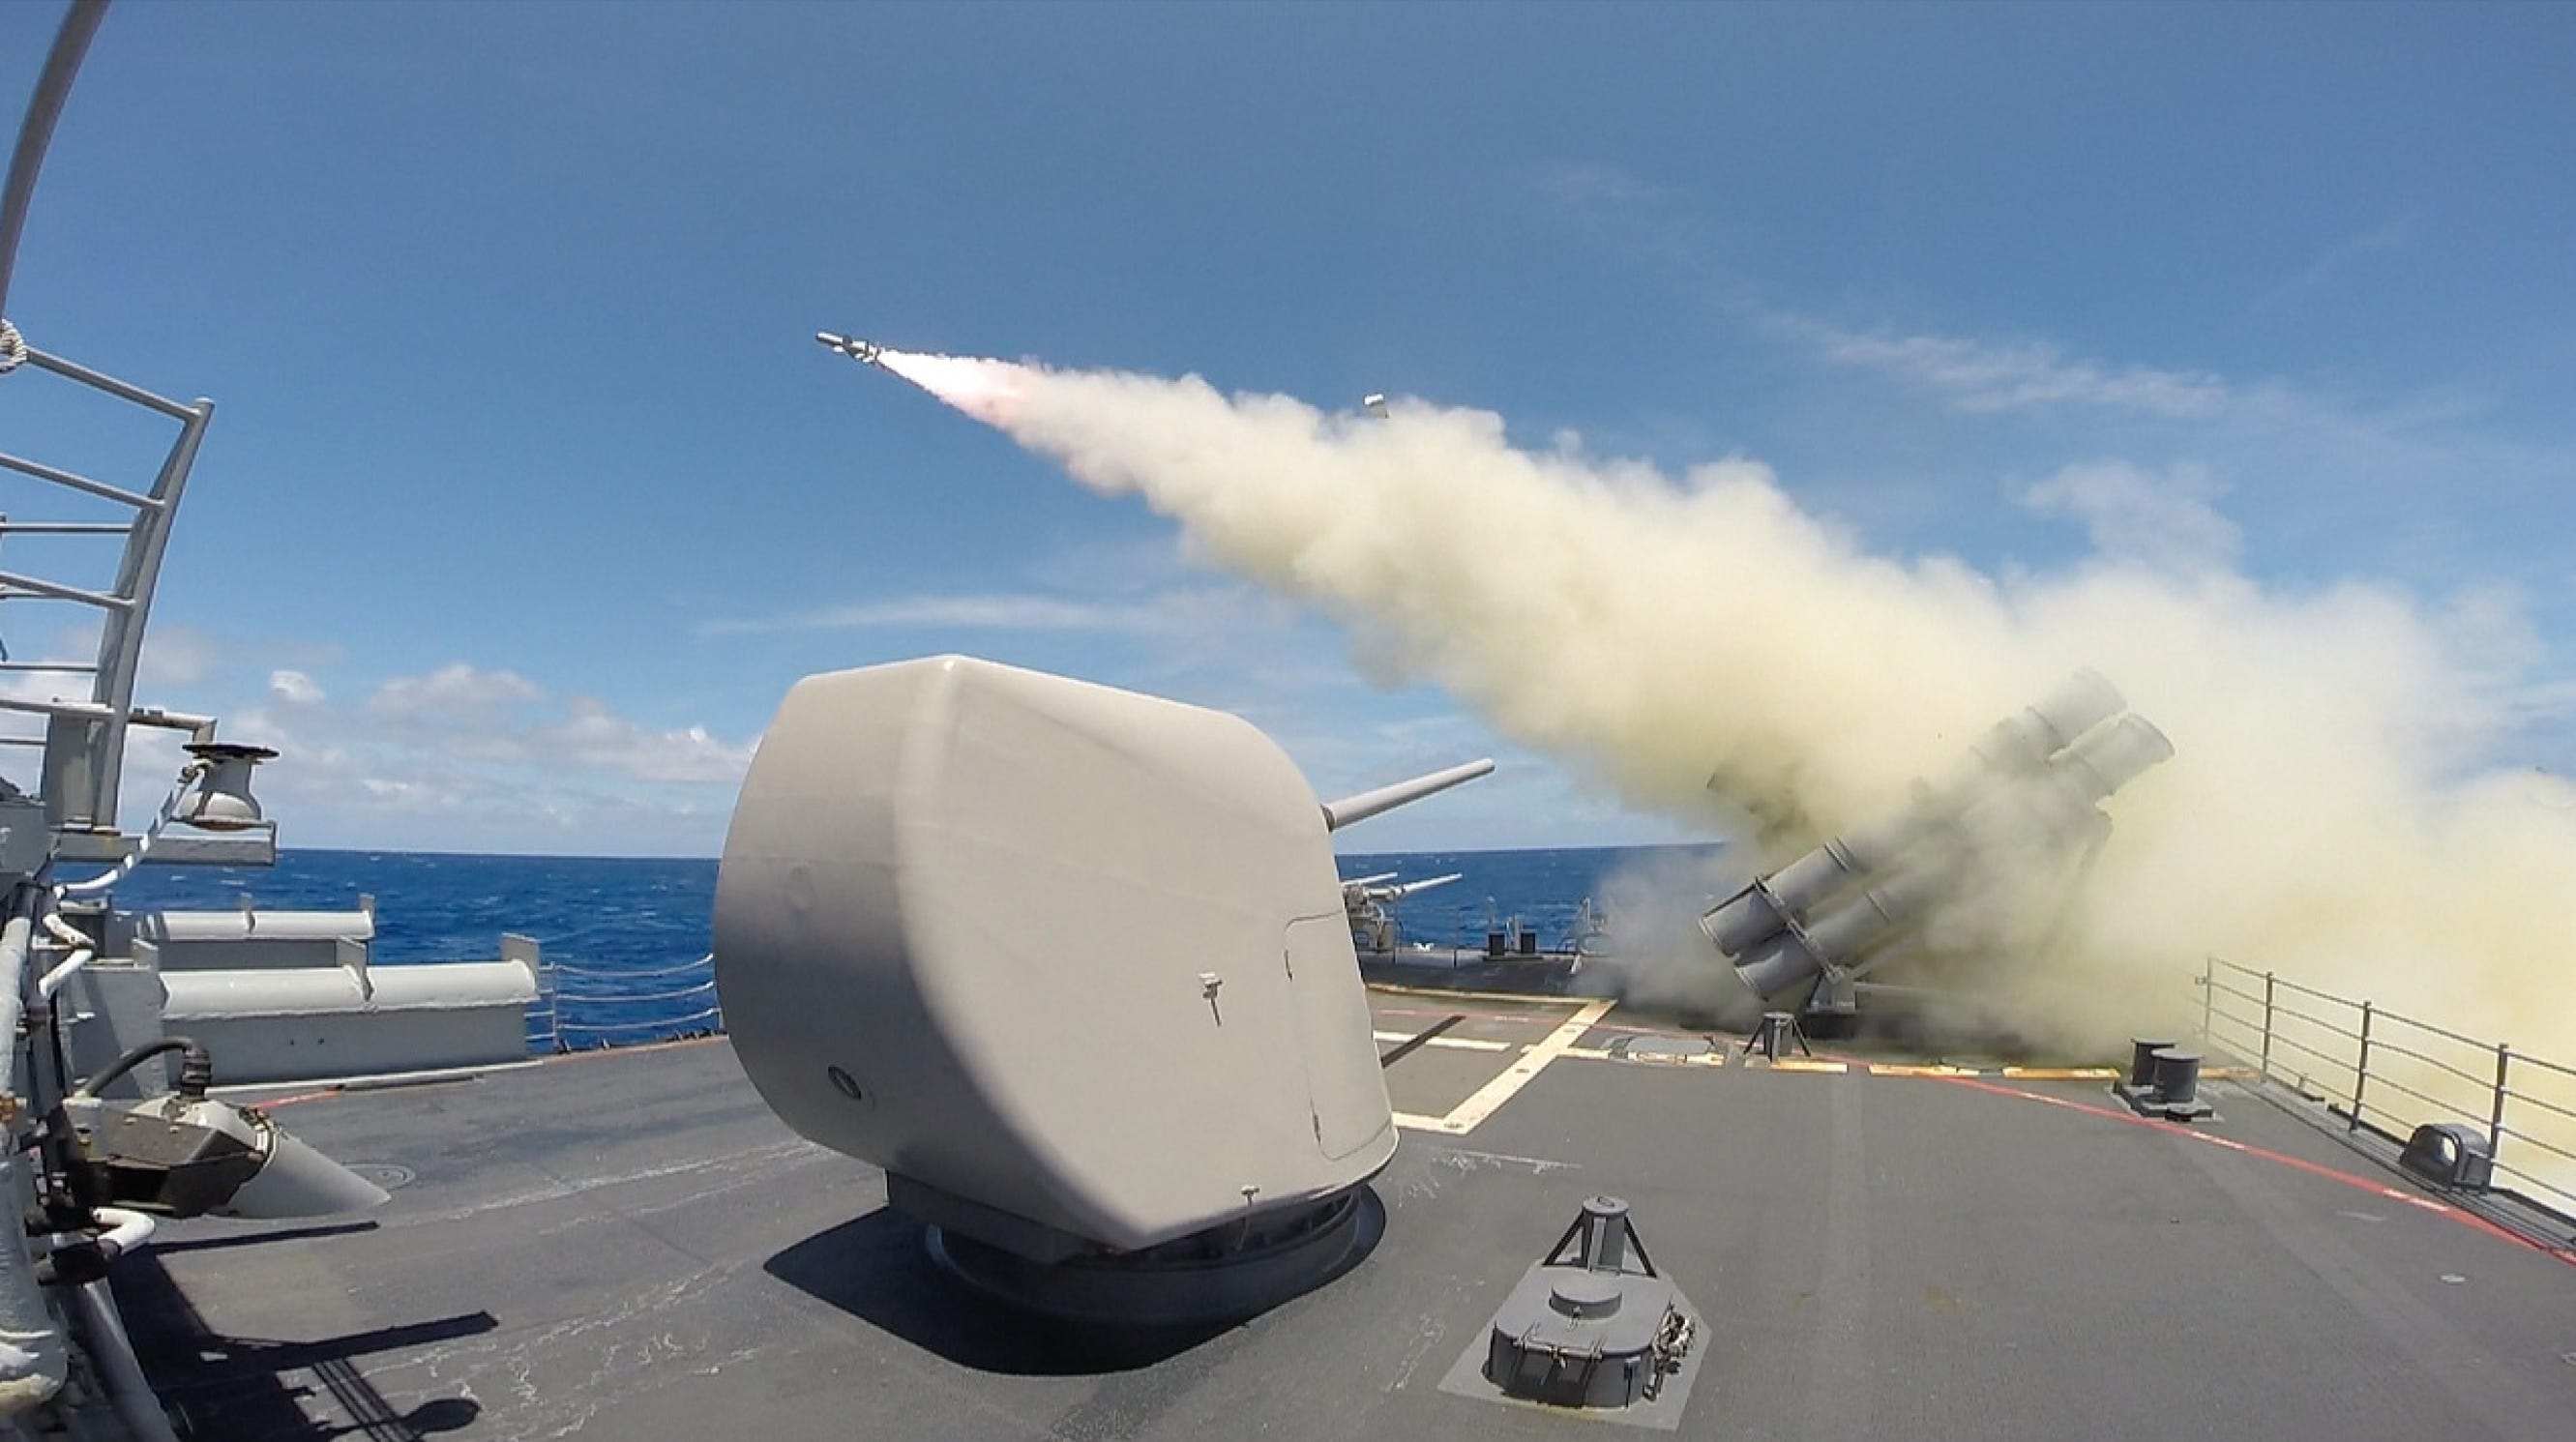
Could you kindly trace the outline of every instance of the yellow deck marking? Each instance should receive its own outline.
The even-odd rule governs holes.
[[[1550,1033],[1444,1117],[1435,1119],[1398,1113],[1397,1124],[1452,1135],[1465,1135],[1495,1112],[1551,1062],[1571,1050],[1578,1039],[1616,1005],[1615,999],[1599,999],[1583,1005]]]
[[[1768,1069],[1774,1071],[1841,1074],[1850,1070],[1847,1062],[1808,1059],[1785,1059],[1768,1062]]]
[[[1881,1064],[1868,1065],[1869,1075],[1880,1076],[1938,1077],[1973,1076],[1980,1074],[1976,1069],[1937,1064]]]
[[[2039,1080],[2104,1080],[2117,1078],[2123,1074],[2116,1068],[2102,1067],[2020,1067],[2006,1066],[2000,1072],[2006,1078]]]

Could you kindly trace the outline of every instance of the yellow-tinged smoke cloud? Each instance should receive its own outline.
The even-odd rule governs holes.
[[[2174,741],[2178,755],[2109,802],[2118,827],[2051,954],[1998,960],[2032,981],[2024,1023],[2092,1044],[2197,1010],[2188,981],[2210,952],[2575,1062],[2576,808],[2530,772],[2454,780],[2456,760],[2493,725],[2492,682],[2461,656],[2454,629],[2392,589],[2360,581],[2300,595],[2264,589],[2197,545],[2146,544],[2045,574],[1990,576],[1954,559],[1880,557],[1796,506],[1762,464],[1734,459],[1670,477],[1637,463],[1512,448],[1496,415],[1409,402],[1384,419],[1327,414],[1284,396],[1226,396],[1200,381],[889,353],[886,364],[1107,493],[1134,493],[1177,521],[1198,550],[1238,574],[1316,605],[1350,626],[1370,655],[1447,688],[1509,738],[1560,758],[1636,807],[1751,831],[1772,861],[1902,804],[1912,778],[1947,772],[1978,733],[2080,665],[2102,670]],[[1710,984],[1733,983],[1709,953]]]

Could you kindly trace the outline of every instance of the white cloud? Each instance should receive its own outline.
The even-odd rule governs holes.
[[[702,727],[657,729],[621,716],[604,701],[577,695],[557,696],[517,673],[453,663],[425,676],[395,678],[380,685],[367,702],[365,723],[353,733],[357,740],[393,740],[481,766],[530,767],[614,777],[651,784],[728,785],[740,781],[752,747],[718,740]]]
[[[2039,340],[1999,341],[1947,336],[1857,332],[1799,316],[1771,315],[1772,327],[1806,344],[1829,362],[1877,371],[1939,393],[1962,411],[1991,413],[2071,405],[2144,413],[2174,419],[2212,419],[2245,402],[2247,397],[2217,374],[2201,371],[2111,364],[2069,355],[2058,346]]]
[[[697,627],[705,635],[810,630],[883,629],[907,627],[1032,632],[1094,632],[1140,634],[1168,631],[1180,625],[1203,597],[1193,592],[1162,592],[1141,602],[1107,601],[1028,593],[925,594],[854,603],[756,619],[711,621]]]
[[[1633,172],[1613,164],[1593,162],[1568,162],[1542,165],[1535,176],[1538,189],[1558,203],[1579,211],[1592,212],[1615,207],[1627,207],[1660,199],[1662,191]]]
[[[575,765],[653,783],[692,785],[738,785],[750,760],[751,745],[720,742],[701,726],[656,731],[620,716],[603,702],[584,697],[567,698],[564,718],[528,734],[529,750],[537,757],[566,760]]]
[[[224,649],[210,634],[179,622],[163,621],[149,625],[138,669],[138,683],[146,690],[198,684],[218,670],[224,658]],[[97,644],[95,627],[83,627],[88,636],[81,644],[82,654],[93,653]]]
[[[304,671],[290,669],[278,669],[271,672],[268,685],[271,694],[285,704],[307,706],[322,704],[327,698],[326,692]]]
[[[2252,309],[2259,313],[2329,284],[2354,264],[2370,256],[2404,249],[2414,242],[2419,218],[2409,213],[2341,241],[2296,274],[2254,300]]]
[[[2223,489],[2205,467],[2186,463],[2158,473],[2124,461],[2108,460],[2072,465],[2020,491],[2019,500],[2037,514],[2074,518],[2085,525],[2096,552],[2109,557],[2142,561],[2165,570],[2201,570],[2231,566],[2242,547],[2242,531],[2212,504]]]
[[[199,706],[222,714],[224,736],[274,746],[283,754],[259,771],[259,791],[291,845],[423,846],[441,849],[512,851],[559,849],[713,854],[753,744],[724,739],[703,726],[661,726],[626,715],[604,700],[552,690],[516,672],[460,662],[367,687],[330,683],[314,670],[278,668],[248,704]],[[137,750],[128,759],[125,805],[128,820],[157,804],[177,759],[172,736],[168,756]],[[335,701],[334,691],[364,698]]]
[[[461,662],[450,664],[426,676],[397,678],[382,684],[369,700],[368,709],[378,716],[397,723],[437,727],[491,727],[501,725],[513,711],[544,698],[544,689],[511,671],[483,671]]]

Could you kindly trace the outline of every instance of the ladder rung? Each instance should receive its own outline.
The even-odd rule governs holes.
[[[135,404],[146,407],[183,422],[203,421],[203,413],[211,409],[210,403],[201,400],[193,406],[184,405],[36,348],[28,347],[28,361],[37,367]]]
[[[17,522],[0,520],[0,535],[15,534],[39,535],[129,535],[133,528],[130,523],[108,522]]]
[[[64,470],[0,452],[0,465],[33,477],[102,498],[121,502],[141,510],[156,509],[163,504],[159,500]]]
[[[30,596],[78,602],[110,610],[124,611],[132,609],[134,599],[126,596],[86,590],[12,572],[0,572],[0,596]]]

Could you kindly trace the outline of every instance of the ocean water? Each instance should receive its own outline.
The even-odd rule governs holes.
[[[376,898],[377,964],[494,958],[504,931],[534,937],[556,972],[553,1023],[568,1046],[645,1041],[707,1028],[714,998],[702,960],[709,949],[716,864],[713,860],[536,857],[293,849],[272,868],[143,867],[116,890],[122,909],[231,909],[243,901],[273,909],[354,909],[362,893]],[[1614,876],[1707,854],[1701,848],[1647,847],[1351,855],[1338,859],[1345,878],[1393,871],[1406,881],[1459,872],[1461,881],[1408,899],[1401,908],[1408,937],[1416,941],[1478,945],[1490,923],[1518,920],[1554,947],[1570,938],[1578,905],[1603,891]]]

